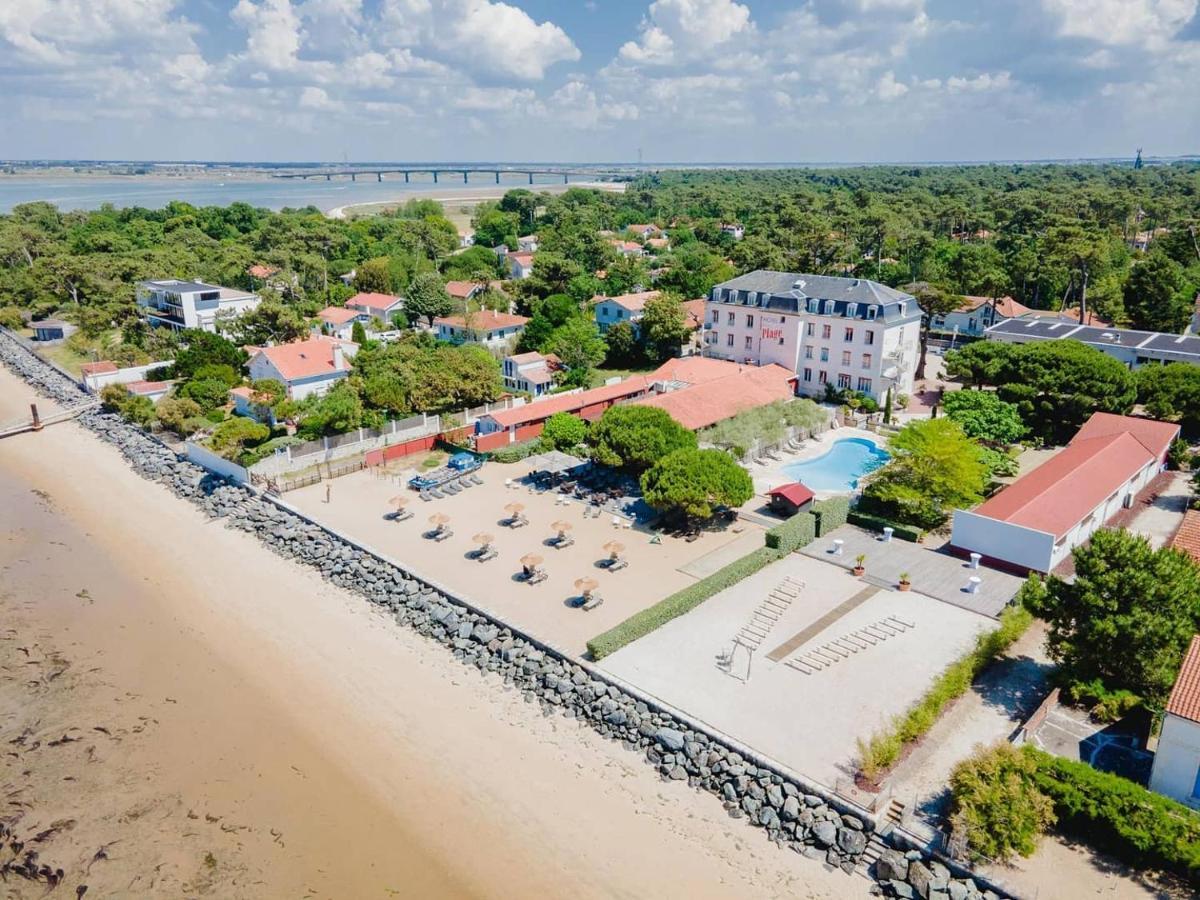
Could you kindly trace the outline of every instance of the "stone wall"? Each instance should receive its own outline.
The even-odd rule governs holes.
[[[491,674],[522,691],[526,702],[539,704],[544,714],[582,720],[602,735],[639,754],[667,780],[680,781],[718,797],[732,818],[743,819],[779,846],[853,873],[872,839],[873,823],[867,813],[791,778],[681,717],[618,685],[598,671],[567,658],[274,502],[244,487],[231,484],[179,456],[149,434],[109,413],[97,411],[80,415],[78,422],[121,451],[135,472],[200,507],[209,516],[255,536],[277,555],[316,568],[333,584],[359,594],[403,625],[446,647],[463,664]],[[881,856],[872,868],[873,890],[883,895],[928,900],[974,900],[1004,896],[967,877],[953,877],[947,868],[914,849],[906,853],[881,847]],[[0,362],[61,404],[80,400],[82,389],[7,337],[0,334]]]

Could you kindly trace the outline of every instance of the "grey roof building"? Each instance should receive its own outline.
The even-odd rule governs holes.
[[[1071,321],[1050,321],[1038,319],[1012,319],[993,326],[985,332],[986,339],[1020,344],[1059,340],[1076,340],[1107,353],[1134,369],[1150,363],[1183,362],[1200,364],[1200,337],[1126,329],[1083,326]]]
[[[714,286],[706,302],[705,355],[756,365],[780,364],[798,373],[799,392],[822,396],[827,385],[838,390],[857,391],[881,400],[890,388],[899,394],[912,392],[922,312],[914,296],[879,283],[863,279],[759,270]]]

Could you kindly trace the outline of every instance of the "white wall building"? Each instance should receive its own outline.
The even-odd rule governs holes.
[[[1085,423],[1066,448],[971,511],[955,510],[951,546],[962,552],[976,552],[992,562],[1023,570],[1049,572],[1135,498],[1165,466],[1169,446],[1179,433],[1179,425],[1097,412]]]
[[[1065,340],[1076,340],[1110,355],[1130,368],[1135,370],[1145,365],[1172,362],[1200,363],[1200,336],[1142,331],[1103,326],[1081,325],[1075,320],[1031,316],[1000,322],[986,330],[986,339],[1009,343],[1022,344],[1044,341]]]
[[[505,357],[503,364],[503,376],[506,388],[526,392],[536,398],[548,393],[553,386],[553,375],[558,366],[558,360],[553,354],[546,356],[536,352],[529,352]]]
[[[1149,782],[1150,789],[1194,808],[1200,808],[1200,635],[1195,635],[1192,640],[1167,704]]]
[[[959,308],[947,314],[934,316],[930,324],[931,330],[969,336],[982,336],[986,329],[997,323],[1029,314],[1033,311],[1007,296],[993,300],[987,297],[967,295],[963,297],[963,303]]]
[[[433,323],[438,339],[454,343],[479,343],[494,349],[504,348],[521,334],[529,320],[526,317],[484,309],[461,316],[436,317]]]
[[[151,325],[170,327],[174,329],[195,328],[216,333],[223,322],[256,308],[261,301],[257,294],[194,281],[155,280],[139,282],[136,288],[136,299]]]
[[[325,336],[317,336],[306,340],[259,349],[251,356],[248,367],[251,380],[272,379],[284,383],[289,399],[300,400],[311,395],[322,395],[339,381],[347,377],[351,370],[350,361],[359,349],[356,343]]]
[[[643,316],[646,303],[659,296],[660,291],[642,291],[610,297],[593,297],[595,321],[601,333],[606,332],[613,325],[623,321],[630,323],[636,336],[640,330],[638,324]]]
[[[890,387],[898,393],[912,393],[916,368],[922,312],[913,296],[865,279],[797,274],[759,270],[714,286],[706,303],[705,355],[755,365],[779,364],[797,373],[800,394],[822,397],[826,384],[861,392],[883,402]]]

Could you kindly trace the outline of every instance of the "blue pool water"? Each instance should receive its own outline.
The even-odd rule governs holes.
[[[845,438],[835,441],[829,452],[810,460],[791,463],[783,467],[783,473],[814,491],[845,492],[856,490],[860,477],[873,471],[888,461],[890,454],[870,440],[862,438]]]

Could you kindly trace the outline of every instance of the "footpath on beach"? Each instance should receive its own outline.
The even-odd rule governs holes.
[[[459,598],[296,513],[277,500],[224,479],[179,456],[148,433],[110,413],[93,408],[80,414],[76,421],[121,452],[135,472],[199,507],[206,515],[253,535],[279,556],[313,567],[331,583],[351,591],[387,612],[397,622],[442,645],[464,665],[495,675],[549,714],[583,721],[598,733],[641,755],[665,779],[684,782],[719,799],[733,818],[743,820],[778,846],[875,881],[885,895],[903,897],[999,898],[1007,893],[947,859],[936,858],[898,829],[876,831],[880,823],[870,813],[776,765],[747,748],[636,691],[580,660],[558,651]],[[88,398],[79,385],[0,331],[0,362],[59,404],[70,407]]]

